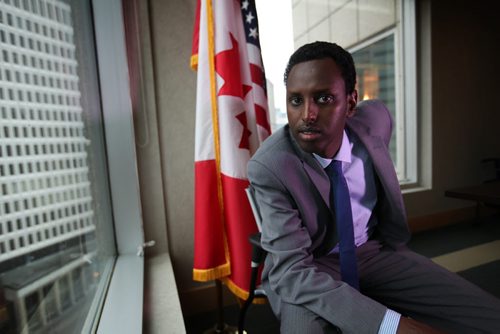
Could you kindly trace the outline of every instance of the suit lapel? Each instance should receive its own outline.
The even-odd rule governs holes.
[[[308,175],[310,179],[315,186],[319,192],[325,203],[330,208],[330,202],[329,198],[330,190],[330,182],[328,177],[326,173],[323,169],[319,162],[315,159],[313,155],[309,153],[303,151],[293,137],[287,125],[286,131],[287,130],[292,146],[296,152],[298,156],[302,162],[305,171]]]
[[[321,231],[321,244],[313,250],[313,256],[316,258],[326,255],[338,242],[338,237],[335,226],[335,221],[330,204],[330,180],[320,163],[316,160],[312,154],[303,151],[290,133],[288,125],[286,129],[287,130],[292,146],[303,165],[304,170],[318,191],[325,204],[329,209],[330,215],[318,217],[316,224],[318,224],[318,231]]]
[[[364,145],[372,160],[377,175],[387,196],[391,196],[391,203],[394,203],[393,192],[400,189],[397,176],[395,172],[392,160],[383,140],[380,136],[372,136],[370,133],[370,128],[353,118],[348,120],[347,126],[350,130],[355,133]]]
[[[330,183],[328,177],[317,161],[312,156],[313,161],[307,162],[304,160],[303,162],[304,168],[306,172],[309,176],[311,180],[318,190],[326,205],[330,207],[329,195],[330,193]],[[316,167],[312,167],[312,164],[318,165],[320,169],[319,171]]]

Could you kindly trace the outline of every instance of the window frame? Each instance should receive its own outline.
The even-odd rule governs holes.
[[[144,233],[143,229],[136,155],[134,129],[125,42],[125,33],[122,4],[120,0],[109,0],[105,1],[91,0],[95,37],[95,42],[103,121],[109,180],[116,245],[116,256],[111,275],[111,280],[100,282],[99,290],[103,293],[93,304],[82,332],[112,333],[131,332],[142,332],[143,303],[144,261],[141,250],[144,244]]]
[[[348,51],[353,53],[385,38],[392,34],[394,35],[395,86],[396,108],[395,112],[396,116],[395,123],[396,139],[398,142],[396,146],[396,169],[400,185],[404,188],[409,188],[417,185],[418,181],[417,150],[417,100],[416,43],[415,4],[414,0],[400,1],[399,12],[400,21],[393,26],[378,33],[370,38],[350,47]]]
[[[87,312],[81,331],[85,333],[101,333],[142,332],[144,263],[143,252],[144,240],[137,164],[127,56],[125,44],[125,27],[121,0],[88,0],[84,5],[90,9],[84,16],[84,23],[91,32],[82,34],[80,38],[84,41],[88,39],[95,41],[95,48],[87,46],[88,58],[96,57],[89,62],[81,61],[80,66],[93,69],[97,66],[97,81],[90,80],[90,90],[95,91],[100,101],[88,107],[94,132],[102,125],[105,154],[97,158],[99,164],[108,166],[96,180],[101,191],[109,187],[111,202],[111,213],[103,220],[106,225],[111,224],[114,228],[113,240],[106,244],[106,256],[109,252],[111,257],[99,274],[100,278],[97,288],[89,309],[81,312]],[[81,0],[64,1],[78,8]],[[95,78],[95,73],[90,73],[91,79]],[[102,118],[94,116],[102,112]]]
[[[402,76],[403,81],[404,93],[405,125],[405,135],[406,141],[405,146],[406,150],[406,178],[399,182],[406,188],[413,187],[420,183],[418,169],[418,140],[417,135],[419,127],[417,113],[417,71],[416,20],[415,0],[408,0],[406,1],[401,1],[401,8],[403,20],[402,31],[403,54],[401,55],[404,72]]]

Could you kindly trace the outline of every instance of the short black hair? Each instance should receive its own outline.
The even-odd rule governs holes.
[[[342,76],[345,83],[346,94],[351,94],[354,90],[356,82],[356,72],[354,62],[351,54],[337,44],[323,41],[317,41],[312,43],[306,44],[297,49],[291,56],[284,73],[284,82],[286,87],[289,74],[291,70],[296,64],[313,60],[328,58],[333,59],[336,64],[340,67]]]

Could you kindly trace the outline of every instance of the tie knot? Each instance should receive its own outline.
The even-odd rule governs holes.
[[[342,162],[339,160],[332,160],[332,162],[326,167],[325,168],[326,173],[331,176],[335,174],[337,175],[342,174]]]

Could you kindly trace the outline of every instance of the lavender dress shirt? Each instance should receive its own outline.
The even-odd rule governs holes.
[[[341,147],[333,159],[326,159],[319,156],[320,155],[313,154],[320,164],[324,168],[330,164],[332,160],[338,160],[342,161],[342,169],[348,185],[350,196],[353,219],[355,245],[359,246],[365,243],[369,238],[377,222],[377,217],[371,214],[377,202],[377,190],[375,181],[372,161],[364,147],[355,136],[349,136],[344,129]],[[388,308],[379,329],[379,334],[389,334],[396,333],[400,318],[400,314]],[[330,252],[338,252],[338,244]]]

